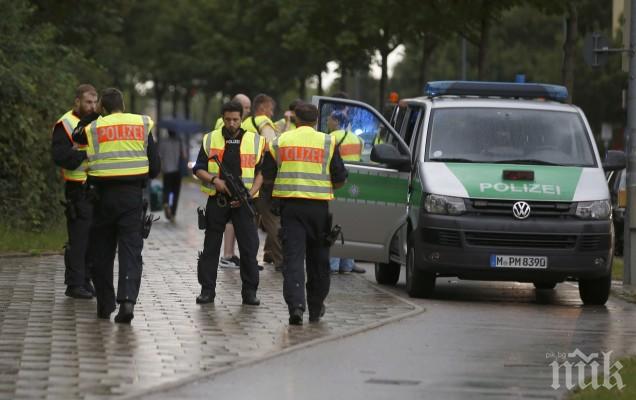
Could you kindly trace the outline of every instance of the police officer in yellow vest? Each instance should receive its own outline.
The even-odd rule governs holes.
[[[226,171],[242,181],[252,197],[256,197],[262,182],[261,166],[265,145],[265,139],[252,132],[247,132],[240,128],[243,109],[240,103],[232,101],[223,105],[222,112],[224,126],[205,135],[193,172],[201,180],[203,192],[209,195],[205,211],[205,231],[204,248],[199,257],[197,268],[198,280],[201,286],[201,293],[196,299],[196,303],[205,304],[214,302],[218,264],[221,244],[226,223],[231,220],[233,224],[240,252],[240,272],[242,283],[241,295],[244,305],[259,305],[260,301],[256,296],[259,282],[258,267],[256,259],[259,245],[257,230],[254,220],[246,204],[232,199],[232,195],[226,183]],[[212,157],[217,154],[223,166],[221,171]]]
[[[88,84],[77,86],[73,109],[67,112],[58,119],[53,129],[51,150],[53,159],[56,165],[62,168],[62,176],[65,182],[66,213],[68,240],[65,252],[65,283],[67,287],[65,294],[74,298],[89,299],[93,297],[94,290],[91,284],[87,261],[90,226],[93,212],[92,204],[88,198],[85,183],[87,176],[87,167],[86,146],[75,143],[72,139],[72,133],[81,119],[94,113],[97,105],[97,92],[93,86]]]
[[[265,179],[261,188],[259,197],[256,201],[256,206],[260,216],[260,223],[263,229],[267,234],[264,246],[263,262],[274,264],[276,270],[281,270],[283,261],[282,246],[279,238],[280,222],[280,218],[272,213],[272,202],[273,180],[269,179]],[[279,134],[271,118],[273,115],[276,103],[273,98],[265,94],[259,94],[254,99],[253,107],[254,109],[253,115],[245,119],[242,126],[245,130],[257,133],[264,137],[269,145]]]
[[[289,106],[287,111],[285,111],[283,118],[275,122],[275,126],[280,133],[295,129],[297,128],[295,121],[295,113],[294,115],[296,105],[302,100],[296,99],[291,102]]]
[[[329,248],[324,239],[330,230],[329,221],[328,202],[333,199],[333,190],[343,186],[346,180],[347,174],[344,164],[332,136],[314,130],[318,117],[318,110],[314,105],[302,102],[298,104],[295,111],[298,128],[284,133],[272,142],[267,164],[264,168],[264,174],[268,176],[275,174],[273,197],[280,200],[281,232],[284,259],[283,264],[284,287],[282,291],[290,313],[289,324],[302,325],[305,302],[309,311],[309,322],[317,322],[325,313],[324,301],[329,291],[330,281]],[[304,265],[306,260],[307,280],[305,281]]]
[[[92,276],[96,291],[98,318],[109,319],[118,302],[120,306],[115,322],[130,323],[139,291],[142,273],[142,209],[143,203],[142,190],[148,179],[156,177],[160,173],[161,164],[156,145],[152,136],[153,120],[148,116],[126,113],[122,94],[118,89],[110,88],[102,91],[99,104],[105,116],[94,121],[83,130],[73,136],[76,141],[87,144],[88,166],[88,183],[95,188],[97,199],[95,205],[94,220],[91,232],[91,250],[93,254]],[[118,286],[116,296],[113,285],[113,271],[116,248],[118,252],[119,268]]]
[[[232,268],[240,268],[240,259],[234,253],[235,249],[236,237],[231,220],[226,226],[224,234],[223,247],[223,255],[219,261],[219,267]],[[231,100],[241,104],[243,109],[243,116],[242,114],[243,121],[251,115],[251,99],[246,95],[238,92]],[[221,130],[224,124],[222,115],[216,120],[214,130]],[[262,269],[260,265],[258,269]]]
[[[346,108],[340,108],[333,111],[327,119],[327,126],[329,133],[336,142],[336,145],[344,162],[360,162],[361,158],[363,143],[361,139],[351,131]],[[364,269],[356,265],[354,259],[348,258],[331,257],[330,262],[331,272],[338,273],[348,273],[352,272],[365,273]]]

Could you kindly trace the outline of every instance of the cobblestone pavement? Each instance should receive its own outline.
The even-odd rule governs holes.
[[[64,296],[64,269],[62,256],[0,259],[0,399],[96,399],[128,396],[204,374],[228,368],[238,363],[258,359],[313,340],[342,334],[398,316],[418,311],[418,307],[378,288],[373,284],[355,275],[333,275],[331,292],[326,304],[328,312],[321,323],[289,328],[287,309],[282,297],[282,276],[269,265],[261,273],[260,308],[241,305],[239,270],[220,269],[215,305],[197,306],[194,300],[200,289],[196,277],[196,256],[203,243],[203,233],[195,227],[195,207],[205,201],[192,183],[184,187],[177,223],[157,222],[145,245],[144,256],[145,265],[140,296],[131,327],[97,319],[95,301],[70,299]]]

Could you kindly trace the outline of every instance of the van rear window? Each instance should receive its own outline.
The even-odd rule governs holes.
[[[427,145],[426,161],[531,164],[596,167],[593,150],[582,120],[577,113],[556,111],[503,108],[446,108],[434,110],[431,117],[431,127]]]

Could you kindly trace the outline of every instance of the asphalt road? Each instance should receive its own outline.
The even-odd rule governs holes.
[[[582,307],[575,283],[560,283],[554,291],[536,291],[531,284],[474,282],[439,279],[435,298],[426,300],[410,299],[416,304],[426,309],[423,313],[370,331],[309,347],[149,397],[155,399],[202,399],[212,395],[216,398],[251,399],[465,399],[514,399],[518,398],[551,399],[562,398],[567,392],[564,367],[560,368],[558,379],[554,380],[552,363],[556,360],[560,365],[567,361],[573,364],[582,361],[579,356],[567,357],[578,349],[587,357],[597,353],[600,370],[599,383],[603,384],[603,352],[613,351],[609,357],[610,376],[615,372],[620,373],[613,364],[618,356],[636,353],[636,307],[613,296],[605,307]],[[402,278],[397,287],[387,290],[407,299]],[[589,383],[590,364],[582,367]],[[572,372],[576,384],[578,370],[575,366]],[[362,279],[374,279],[369,272]],[[370,272],[372,265],[364,264]]]

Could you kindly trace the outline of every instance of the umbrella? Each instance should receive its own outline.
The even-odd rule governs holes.
[[[201,133],[207,130],[205,126],[197,122],[187,119],[176,118],[172,119],[163,119],[157,122],[157,128],[164,128],[171,131],[184,134]]]

